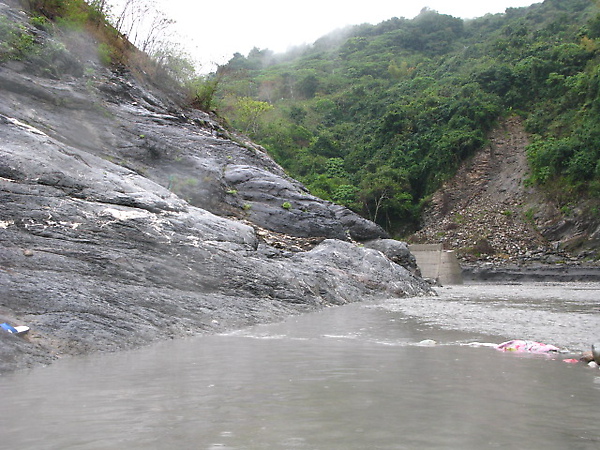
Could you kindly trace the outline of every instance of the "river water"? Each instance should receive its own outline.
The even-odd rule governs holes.
[[[592,342],[600,340],[600,284],[470,285],[438,288],[439,297],[372,300],[295,317],[281,323],[257,326],[232,333],[165,342],[140,350],[67,359],[46,367],[0,377],[0,444],[2,448],[39,449],[300,449],[339,450],[368,449],[600,449],[600,370],[561,361],[571,355],[567,353],[553,357],[505,353],[474,343],[497,343],[514,338],[541,340],[575,352],[587,350]]]

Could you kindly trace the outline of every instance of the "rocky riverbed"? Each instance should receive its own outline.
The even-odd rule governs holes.
[[[5,62],[0,69],[0,321],[32,328],[24,338],[0,332],[0,371],[47,363],[61,356],[129,348],[158,340],[226,330],[279,319],[288,315],[361,300],[372,294],[398,296],[431,294],[429,286],[416,274],[416,264],[404,244],[390,240],[381,228],[344,208],[311,196],[301,184],[287,176],[263,149],[225,130],[214,116],[182,106],[181,97],[165,88],[164,80],[124,67],[108,69],[98,62],[97,41],[81,32],[55,36],[31,27],[14,1],[0,2],[0,13],[31,31],[42,46],[62,38],[55,55]],[[381,240],[374,250],[364,243]]]

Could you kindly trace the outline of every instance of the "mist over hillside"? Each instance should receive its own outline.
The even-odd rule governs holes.
[[[237,54],[213,76],[219,83],[217,109],[231,124],[264,146],[289,174],[302,181],[314,195],[337,202],[380,224],[395,236],[406,236],[422,226],[422,213],[437,190],[454,175],[462,163],[489,144],[489,134],[509,117],[521,117],[530,142],[526,148],[529,171],[527,183],[543,190],[546,203],[554,205],[566,219],[574,215],[592,224],[598,222],[600,175],[599,73],[600,17],[596,2],[585,0],[548,1],[525,8],[509,8],[505,14],[490,15],[467,21],[425,9],[415,19],[393,18],[376,25],[365,24],[349,27],[322,37],[313,44],[285,54],[275,54],[265,49],[255,49],[246,56]]]

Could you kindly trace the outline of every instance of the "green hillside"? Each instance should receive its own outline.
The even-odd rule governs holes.
[[[213,76],[219,83],[217,109],[231,124],[264,146],[290,175],[303,181],[313,194],[347,206],[387,228],[398,236],[418,226],[420,212],[429,195],[454,173],[459,163],[485,144],[487,134],[502,117],[517,115],[524,117],[527,129],[535,137],[528,150],[533,182],[543,186],[556,201],[566,203],[577,197],[600,195],[600,11],[596,2],[588,0],[548,0],[527,8],[510,8],[504,13],[466,21],[425,9],[415,19],[393,18],[377,25],[361,24],[324,36],[312,45],[281,54],[255,49],[247,56],[237,54]]]

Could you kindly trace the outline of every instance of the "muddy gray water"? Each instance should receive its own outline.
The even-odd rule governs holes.
[[[233,333],[169,342],[136,351],[65,360],[45,368],[0,377],[0,437],[3,448],[36,449],[305,449],[596,449],[600,448],[600,370],[562,362],[569,354],[552,357],[503,353],[491,348],[470,346],[476,342],[500,342],[511,337],[541,340],[576,352],[587,349],[592,341],[600,341],[600,284],[473,285],[439,289],[440,297],[385,300],[350,305],[292,318],[282,323],[258,326]],[[419,343],[430,338],[438,342],[431,347]]]

